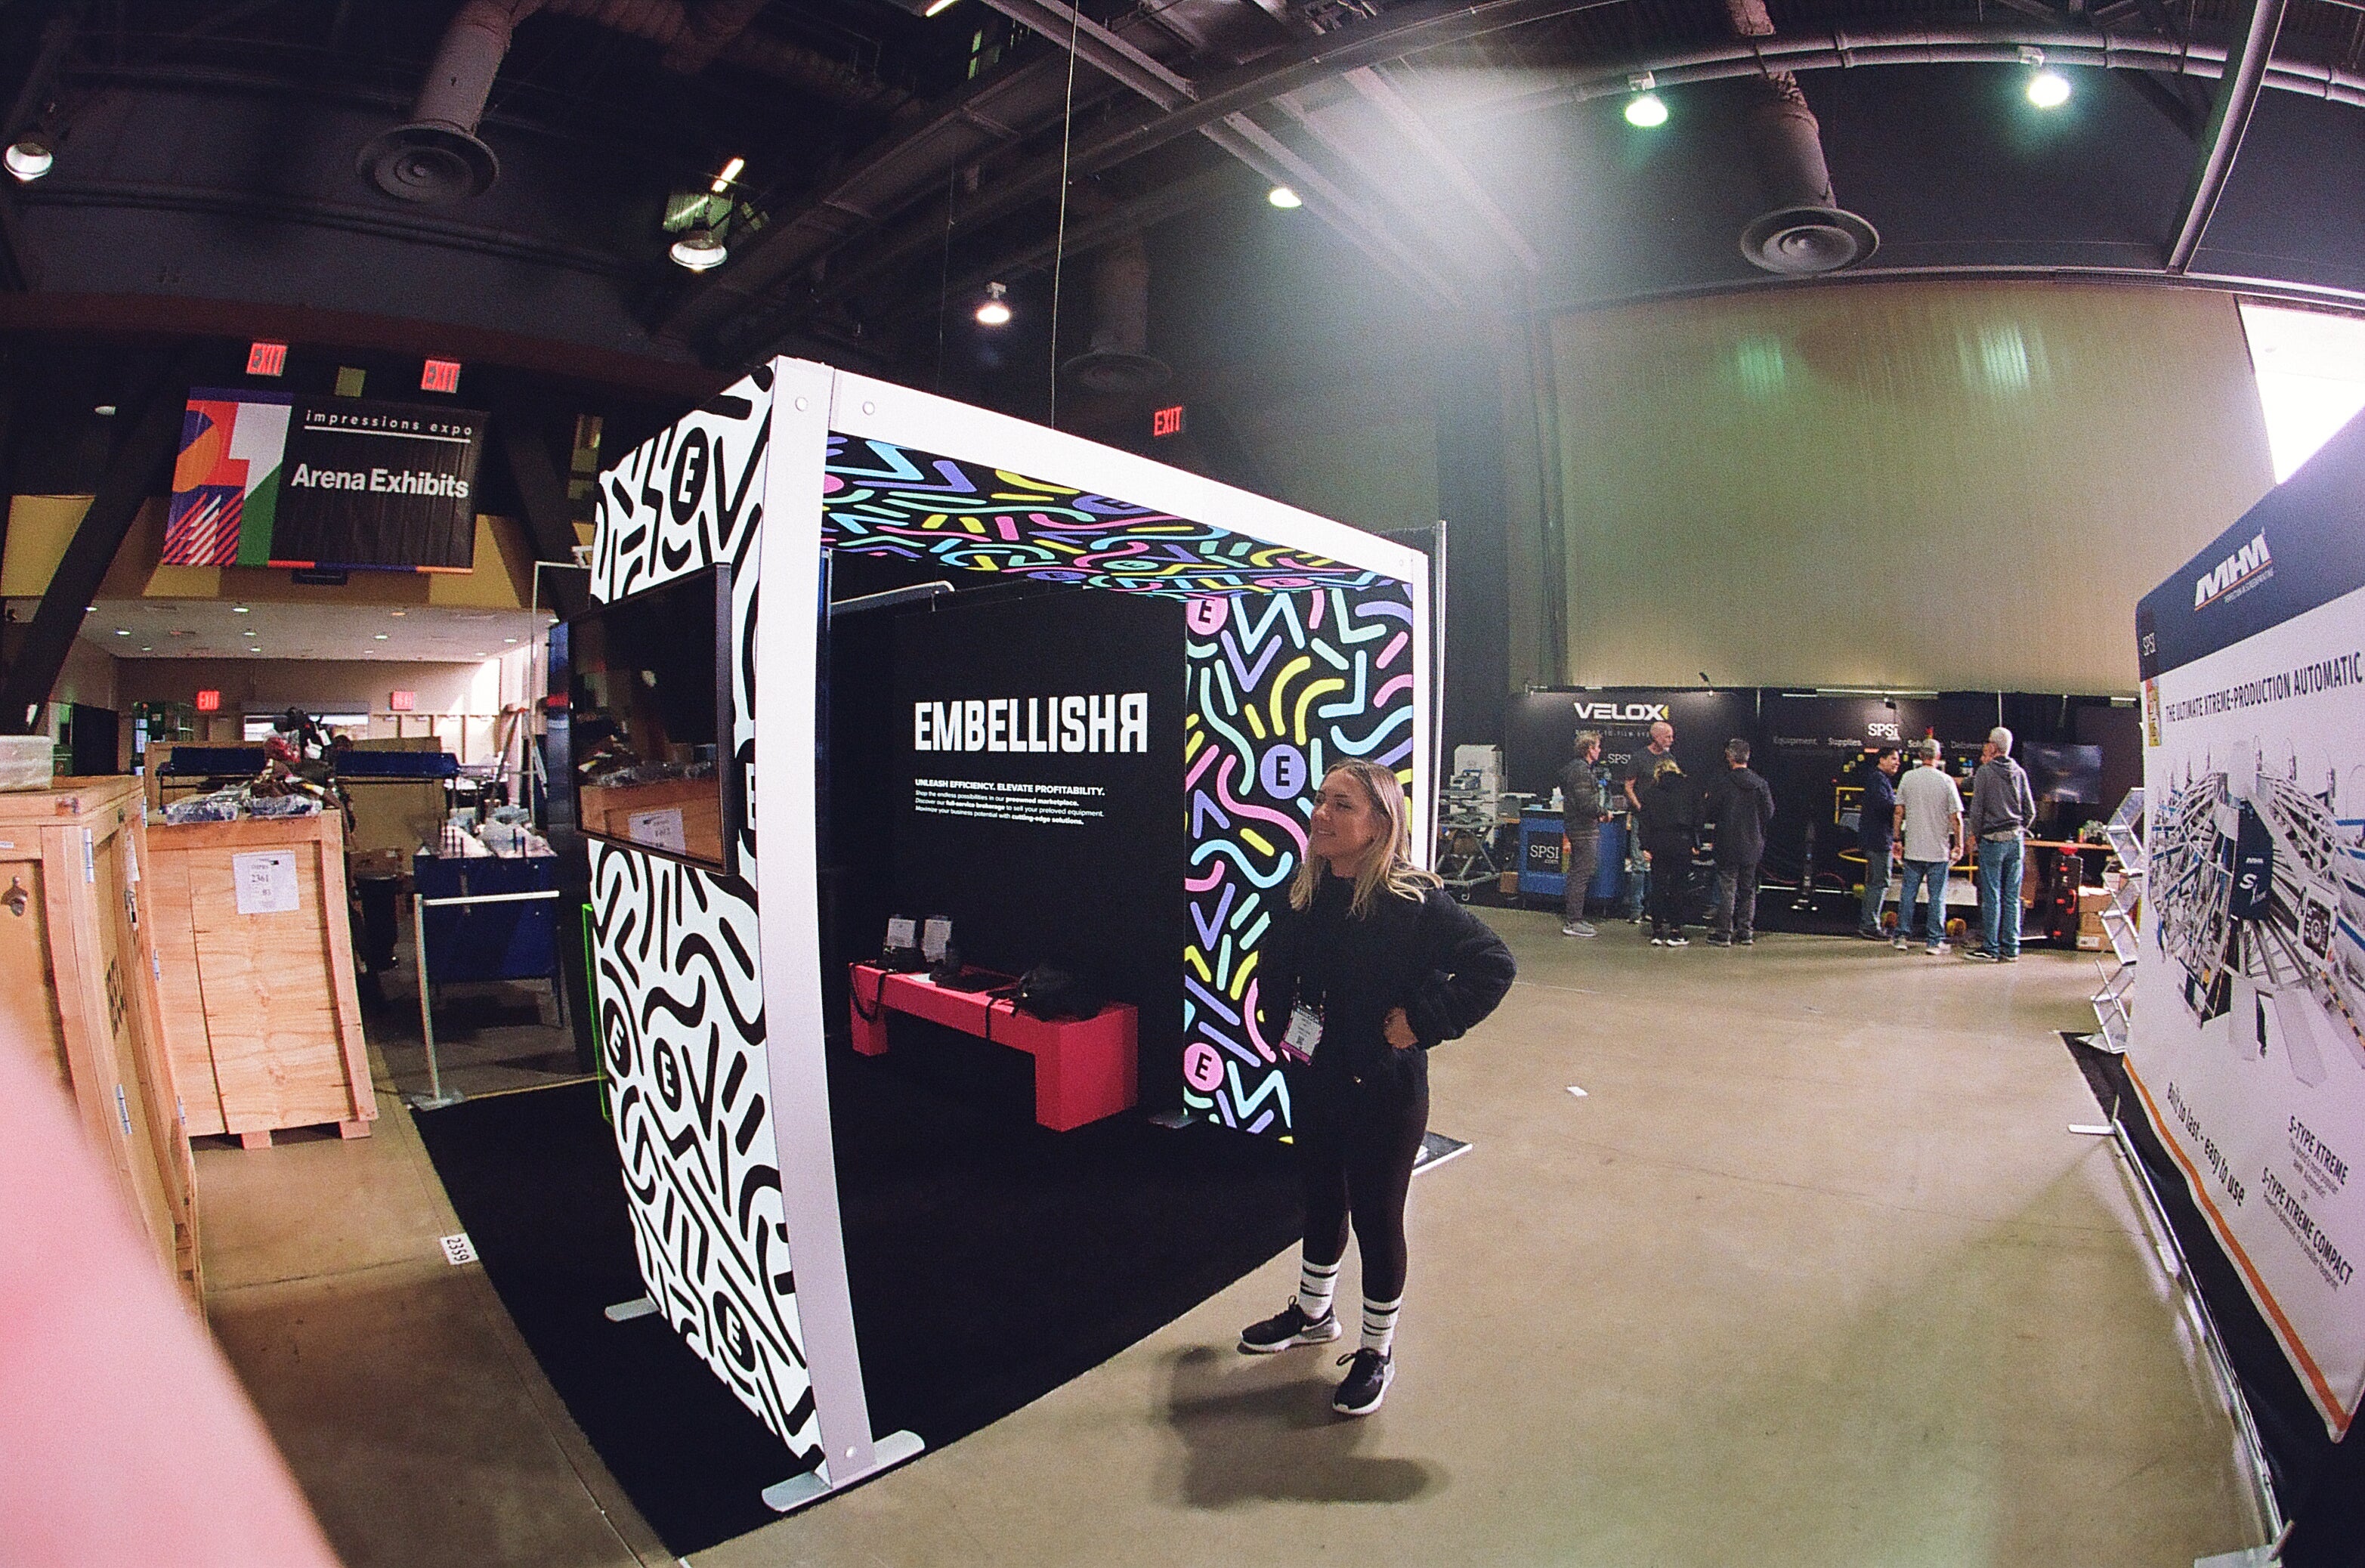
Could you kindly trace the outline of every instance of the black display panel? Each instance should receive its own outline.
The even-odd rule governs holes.
[[[1180,969],[1185,942],[1182,608],[1169,599],[1079,590],[983,606],[953,601],[895,620],[891,640],[893,708],[878,721],[894,728],[894,886],[902,913],[952,917],[955,942],[967,962],[1013,974],[1047,961],[1082,971],[1109,996],[1138,1007],[1143,1102],[1180,1097],[1169,1085],[1182,1049]]]
[[[2100,805],[2103,802],[2102,770],[2102,748],[2098,745],[2031,742],[2022,746],[2020,759],[2029,775],[2033,792],[2037,801]]]
[[[718,871],[735,872],[735,849],[744,812],[729,744],[734,722],[730,674],[730,579],[727,566],[716,566],[587,611],[567,622],[569,738],[577,823],[584,834],[678,857]]]

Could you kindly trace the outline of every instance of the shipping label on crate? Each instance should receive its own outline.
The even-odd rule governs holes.
[[[683,813],[678,807],[629,814],[627,821],[627,836],[635,843],[678,854],[687,854],[687,846]]]
[[[239,853],[231,857],[238,913],[247,915],[296,912],[300,907],[295,854],[287,850]]]

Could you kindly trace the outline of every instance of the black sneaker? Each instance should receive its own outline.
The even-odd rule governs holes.
[[[1754,946],[1754,935],[1742,935],[1735,938],[1735,945],[1743,947]]]
[[[1335,1311],[1327,1311],[1319,1320],[1308,1318],[1295,1297],[1280,1314],[1251,1325],[1242,1331],[1238,1348],[1245,1354],[1267,1354],[1299,1346],[1329,1342],[1339,1338],[1341,1331]]]
[[[1388,1353],[1363,1348],[1339,1359],[1339,1364],[1352,1366],[1336,1392],[1332,1403],[1334,1410],[1343,1415],[1360,1417],[1378,1409],[1394,1377],[1392,1358]]]
[[[1731,937],[1711,935],[1706,939],[1709,946],[1716,947],[1729,947],[1734,945]]]

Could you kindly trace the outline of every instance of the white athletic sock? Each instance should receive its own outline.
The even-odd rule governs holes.
[[[1362,1349],[1390,1354],[1397,1319],[1403,1298],[1399,1297],[1385,1303],[1376,1302],[1366,1296],[1362,1303]]]
[[[1331,1312],[1341,1260],[1326,1265],[1301,1259],[1301,1281],[1297,1294],[1297,1302],[1301,1311],[1310,1322],[1318,1322]]]

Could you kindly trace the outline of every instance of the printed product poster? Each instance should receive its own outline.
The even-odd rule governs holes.
[[[2365,1239],[2365,590],[2354,591],[2146,682],[2146,902],[2129,1065],[2152,1120],[2334,1436],[2344,1432],[2365,1387],[2365,1290],[2353,1276]]]

